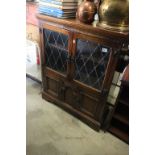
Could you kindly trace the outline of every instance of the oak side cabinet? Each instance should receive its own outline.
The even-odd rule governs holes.
[[[74,19],[60,19],[43,15],[41,14],[36,14],[39,21],[39,27],[41,43],[41,50],[42,72],[42,81],[43,86],[42,97],[47,100],[57,105],[81,120],[92,128],[98,131],[102,124],[104,118],[104,114],[106,105],[106,100],[113,76],[117,63],[118,58],[122,47],[126,46],[128,43],[128,33],[113,32],[99,28],[94,25],[89,25],[83,24],[78,21]]]
[[[124,70],[122,79],[121,80],[121,85],[119,94],[117,98],[116,103],[113,109],[109,123],[108,131],[115,135],[124,141],[129,144],[129,64]]]

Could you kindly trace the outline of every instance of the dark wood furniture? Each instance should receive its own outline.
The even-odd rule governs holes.
[[[117,62],[118,57],[123,46],[128,45],[128,33],[113,32],[99,28],[94,25],[89,25],[83,24],[78,21],[74,19],[67,19],[67,20],[55,18],[39,14],[36,15],[39,21],[41,44],[42,72],[43,88],[42,97],[47,100],[58,105],[78,118],[87,124],[95,130],[99,130],[103,121],[106,104],[105,104]]]
[[[115,135],[126,142],[129,143],[129,66],[127,66],[124,71],[121,84],[119,95],[118,95],[116,103],[114,108],[113,109],[113,113],[112,111],[110,125],[108,130]]]

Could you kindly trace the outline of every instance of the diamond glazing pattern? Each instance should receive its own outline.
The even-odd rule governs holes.
[[[105,75],[105,72],[107,65],[109,57],[109,49],[99,44],[94,43],[89,41],[85,41],[80,39],[77,39],[77,46],[75,60],[75,74],[74,79],[79,81],[90,86],[101,90],[102,83]]]
[[[52,31],[45,29],[44,30],[44,36],[45,40],[44,44],[45,48],[45,55],[46,65],[51,68],[55,70],[64,74],[66,74],[67,70],[67,63],[68,47],[68,36],[61,33]]]

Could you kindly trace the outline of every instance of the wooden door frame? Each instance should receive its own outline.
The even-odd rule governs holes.
[[[41,41],[42,39],[41,43],[42,41],[42,46],[43,48],[44,46],[44,38],[43,40],[44,36],[43,36],[44,34],[44,29],[56,32],[61,33],[68,36],[68,45],[67,52],[68,52],[67,54],[69,58],[71,57],[72,41],[72,33],[68,30],[57,27],[44,22],[42,23],[41,24],[42,34]],[[46,59],[45,61],[45,51],[42,47],[43,58],[43,64],[44,64],[43,66],[45,71],[43,72],[47,73],[48,70],[49,74],[57,74],[61,78],[65,79],[69,79],[70,77],[70,63],[69,61],[65,62],[67,63],[67,71],[66,75],[62,74],[62,73],[52,69],[46,66],[45,65],[46,61],[45,63]]]

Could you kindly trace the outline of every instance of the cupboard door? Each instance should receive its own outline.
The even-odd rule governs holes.
[[[98,99],[96,98],[98,97],[95,93],[94,95],[90,94],[89,93],[84,91],[84,90],[77,87],[65,87],[67,88],[65,94],[65,103],[69,104],[71,106],[75,109],[76,109],[84,114],[93,118],[95,118],[96,109],[99,103]]]
[[[51,78],[47,77],[46,76],[46,80],[47,84],[46,82],[47,86],[47,92],[50,94],[55,97],[58,97],[59,91],[59,83],[58,79],[57,79],[53,77],[54,78],[50,77]]]
[[[101,90],[102,88],[103,79],[104,79],[107,66],[109,59],[110,54],[110,50],[109,47],[105,46],[90,39],[83,39],[79,37],[80,38],[76,38],[74,57],[75,59],[74,64],[75,70],[74,72],[73,79],[79,82],[84,84],[84,85],[92,87],[98,90]]]
[[[67,76],[69,73],[68,68],[69,70],[68,62],[68,58],[70,54],[69,51],[69,32],[65,30],[59,30],[59,29],[52,26],[46,26],[43,28],[44,48],[44,52],[45,66],[52,71],[56,71],[59,75],[60,74],[64,76]]]

